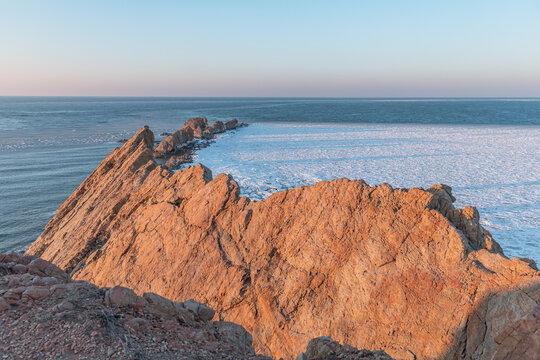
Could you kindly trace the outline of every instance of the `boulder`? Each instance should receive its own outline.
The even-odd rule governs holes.
[[[74,309],[75,307],[73,303],[67,300],[65,300],[58,304],[57,309],[62,312],[65,311],[69,311]]]
[[[232,322],[222,321],[218,321],[213,323],[217,331],[217,337],[221,340],[228,343],[233,344],[236,348],[240,349],[243,353],[250,354],[254,354],[252,345],[253,339],[250,333],[248,332],[241,326]]]
[[[204,321],[210,321],[214,317],[215,311],[209,307],[204,304],[197,302],[193,299],[189,299],[183,303],[184,307],[191,311],[192,312],[199,318]]]
[[[127,325],[131,327],[133,329],[137,331],[139,331],[145,327],[148,323],[149,322],[144,319],[140,318],[134,318],[127,321]]]
[[[69,277],[65,272],[58,267],[51,263],[39,258],[32,260],[28,265],[28,273],[44,277],[55,277],[64,280],[68,279]]]
[[[238,124],[238,122],[236,118],[234,118],[231,120],[226,122],[225,125],[225,129],[228,130],[232,130],[237,128]]]
[[[196,118],[192,118],[186,121],[184,128],[189,128],[193,130],[193,131],[196,135],[196,137],[200,138],[200,134],[198,137],[197,135],[199,132],[207,128],[207,119],[204,117],[198,117]]]
[[[390,356],[383,351],[378,351],[360,350],[348,345],[342,345],[337,342],[332,340],[331,337],[326,336],[324,337],[320,337],[310,340],[307,346],[305,353],[300,354],[297,358],[297,360],[336,360],[340,359],[347,360],[393,360]]]
[[[22,295],[32,299],[35,300],[42,300],[48,297],[50,293],[49,289],[47,287],[43,286],[29,286],[22,294]]]
[[[19,274],[27,273],[28,269],[25,265],[21,264],[17,264],[12,268],[14,273]]]
[[[4,298],[0,296],[0,311],[4,311],[10,309],[10,305],[8,303]]]
[[[207,130],[212,134],[216,134],[225,132],[226,129],[224,124],[220,121],[215,121]]]
[[[128,288],[120,286],[115,286],[115,287],[108,289],[105,294],[105,303],[110,306],[128,306],[132,305],[139,306],[143,306],[148,303],[142,298],[136,295],[134,291]]]
[[[143,293],[143,297],[147,302],[147,306],[150,311],[151,312],[158,315],[170,318],[171,317],[177,317],[177,312],[176,307],[172,301],[168,299],[151,292]]]
[[[11,263],[17,263],[20,261],[21,257],[21,255],[15,252],[9,252],[7,253],[0,253],[0,263],[6,263],[4,264]]]

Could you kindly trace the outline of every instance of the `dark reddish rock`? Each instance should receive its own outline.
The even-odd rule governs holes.
[[[35,300],[42,300],[48,297],[50,293],[49,289],[47,287],[41,286],[28,286],[30,287],[26,288],[22,295],[32,299]]]
[[[233,118],[233,119],[225,123],[225,126],[226,130],[232,130],[237,128],[238,126],[238,122],[236,118]]]
[[[0,297],[0,311],[8,310],[10,307],[10,306],[6,300],[2,297]]]

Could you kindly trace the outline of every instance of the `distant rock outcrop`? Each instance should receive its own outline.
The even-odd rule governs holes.
[[[204,131],[203,136],[210,138],[211,137],[216,134],[222,133],[225,132],[226,129],[224,124],[220,121],[215,121],[209,128]]]
[[[50,261],[72,274],[74,278],[88,280],[99,286],[127,286],[140,294],[152,292],[173,300],[192,298],[215,309],[215,317],[242,324],[253,336],[257,352],[290,359],[304,351],[310,339],[323,335],[358,348],[386,351],[391,356],[402,359],[502,359],[519,358],[538,350],[539,337],[540,273],[530,260],[508,259],[488,232],[480,226],[478,213],[475,208],[455,209],[450,187],[441,185],[426,189],[395,189],[386,184],[372,187],[363,182],[340,179],[276,193],[262,202],[239,196],[239,185],[228,175],[220,174],[213,178],[210,170],[199,164],[173,173],[159,166],[154,159],[152,131],[144,127],[120,149],[115,149],[64,203],[28,252]]]
[[[239,124],[236,118],[233,118],[233,119],[225,123],[225,129],[227,130],[231,130],[236,129],[239,125]]]
[[[216,121],[208,128],[207,118],[192,118],[187,121],[181,129],[169,135],[159,143],[154,152],[155,157],[163,157],[174,153],[178,148],[188,144],[197,139],[210,139],[214,138],[216,134],[222,133],[226,131],[235,129],[238,125],[238,121],[233,119],[224,124],[220,121]]]

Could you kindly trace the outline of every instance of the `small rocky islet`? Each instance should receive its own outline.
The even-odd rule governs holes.
[[[532,259],[507,257],[492,235],[480,225],[480,215],[474,207],[454,208],[451,187],[439,184],[430,188],[396,189],[387,184],[372,187],[361,180],[340,179],[279,192],[260,202],[241,196],[238,185],[230,175],[214,175],[200,163],[183,169],[179,166],[191,162],[196,141],[212,140],[217,134],[240,127],[237,121],[207,123],[207,118],[194,118],[155,146],[154,135],[147,126],[111,153],[62,205],[39,238],[30,247],[26,254],[0,254],[0,352],[7,358],[41,357],[88,358],[111,358],[316,359],[537,359],[540,352],[540,273]]]

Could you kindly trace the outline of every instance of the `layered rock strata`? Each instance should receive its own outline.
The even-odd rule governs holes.
[[[210,170],[199,164],[173,173],[156,164],[152,132],[144,127],[120,149],[115,149],[64,203],[28,252],[53,262],[77,279],[85,279],[99,286],[127,286],[139,293],[152,292],[174,300],[192,298],[215,309],[215,318],[239,323],[252,333],[256,351],[277,357],[293,358],[305,349],[311,338],[327,334],[339,342],[366,349],[381,349],[397,359],[500,359],[521,358],[538,349],[539,337],[540,274],[531,260],[505,257],[500,247],[480,224],[478,212],[472,206],[457,210],[449,186],[440,185],[427,189],[395,189],[386,184],[371,187],[361,180],[340,179],[276,193],[262,202],[239,196],[239,185],[228,175],[220,174],[213,178]]]
[[[59,358],[66,359],[187,359],[265,359],[256,355],[251,345],[252,336],[239,325],[221,321],[211,322],[213,310],[192,300],[183,303],[171,301],[153,293],[145,293],[141,298],[128,288],[116,287],[109,289],[101,289],[85,281],[72,281],[66,273],[57,267],[39,258],[12,253],[0,254],[0,357],[7,359]]]

